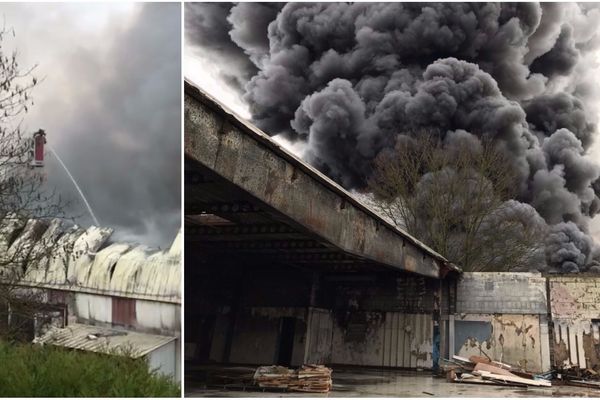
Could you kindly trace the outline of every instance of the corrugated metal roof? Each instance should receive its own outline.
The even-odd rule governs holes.
[[[58,346],[68,348],[105,354],[124,355],[133,358],[139,358],[177,339],[175,337],[154,335],[130,331],[126,331],[81,324],[71,324],[64,328],[59,328],[53,327],[42,336],[34,340],[34,343]]]
[[[112,234],[112,229],[92,226],[86,229],[75,227],[64,227],[62,221],[55,219],[49,223],[38,220],[29,220],[20,234],[9,246],[6,241],[18,228],[14,218],[6,217],[0,223],[0,249],[5,248],[4,254],[10,255],[23,253],[24,248],[31,248],[32,253],[45,256],[29,258],[36,261],[27,266],[25,275],[22,280],[23,285],[34,284],[38,286],[60,289],[176,303],[180,303],[181,238],[179,233],[169,249],[161,251],[144,246],[125,243],[113,243],[103,248]],[[51,255],[44,254],[51,245],[54,249]]]

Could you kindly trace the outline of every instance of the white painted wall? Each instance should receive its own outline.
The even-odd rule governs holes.
[[[79,318],[89,321],[94,321],[112,323],[112,297],[81,293],[75,293],[75,315]]]
[[[153,351],[147,356],[150,369],[154,370],[163,375],[172,377],[177,382],[181,382],[180,365],[180,356],[178,340],[174,340],[163,346]]]
[[[180,331],[180,305],[171,303],[164,303],[142,300],[136,300],[136,315],[138,328],[151,329],[158,329],[162,331]]]

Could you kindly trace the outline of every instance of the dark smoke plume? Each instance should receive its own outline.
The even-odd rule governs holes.
[[[457,3],[289,3],[284,6],[221,6],[218,18],[210,23],[219,26],[219,32],[211,31],[198,15],[215,16],[215,6],[201,3],[187,5],[190,22],[186,29],[189,37],[203,36],[190,44],[211,51],[218,47],[236,65],[244,87],[242,92],[256,124],[271,135],[285,135],[289,140],[306,142],[305,159],[349,189],[363,189],[370,175],[372,162],[379,153],[393,147],[399,138],[433,130],[442,134],[451,149],[453,138],[469,134],[477,140],[490,139],[509,154],[519,193],[506,209],[522,210],[528,205],[527,217],[538,222],[542,218],[550,227],[545,259],[549,267],[563,271],[584,271],[594,265],[597,252],[588,233],[589,220],[600,210],[600,168],[586,156],[597,132],[594,105],[596,90],[589,75],[580,72],[591,64],[589,54],[599,47],[597,6],[553,3],[505,3],[501,4]]]
[[[14,27],[15,37],[2,42],[2,46],[14,46],[22,71],[37,64],[34,74],[42,83],[31,93],[35,103],[24,117],[22,130],[28,134],[43,128],[47,133],[48,144],[58,153],[78,183],[102,226],[114,228],[113,240],[130,241],[164,248],[170,246],[181,226],[181,23],[181,6],[177,4],[92,4],[48,3],[30,4],[14,2],[1,5],[7,27]],[[57,195],[70,203],[63,213],[68,217],[73,217],[78,225],[86,227],[94,223],[76,189],[54,155],[48,152],[43,172],[47,178],[48,190],[56,190]]]

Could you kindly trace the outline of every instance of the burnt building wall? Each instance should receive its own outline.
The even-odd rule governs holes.
[[[434,316],[440,309],[440,281],[412,274],[382,271],[367,273],[329,273],[286,268],[261,268],[255,266],[244,273],[238,272],[235,276],[222,270],[218,273],[205,275],[208,279],[201,285],[208,290],[203,295],[199,290],[194,305],[208,303],[198,298],[214,292],[221,293],[214,298],[212,307],[188,307],[187,315],[197,314],[186,325],[186,338],[192,338],[190,330],[200,334],[188,352],[188,359],[194,358],[212,362],[226,362],[238,364],[280,364],[287,360],[290,365],[299,365],[304,362],[315,363],[416,368],[431,368],[433,364]],[[208,338],[205,331],[212,331]]]
[[[349,275],[333,276],[324,278],[324,285],[330,294],[331,308],[331,363],[339,364],[386,367],[421,368],[432,368],[433,362],[434,322],[436,313],[440,313],[440,281],[415,275],[391,273],[356,276]]]
[[[218,362],[261,365],[282,364],[300,365],[304,360],[307,318],[313,287],[313,272],[276,265],[259,265],[253,264],[233,266],[214,264],[194,276],[188,283],[196,294],[190,297],[186,314],[186,359],[204,362]]]
[[[548,276],[550,307],[553,323],[553,333],[551,342],[552,350],[552,359],[553,365],[558,367],[571,364],[578,365],[583,368],[592,368],[600,371],[600,277],[579,275],[553,276]]]

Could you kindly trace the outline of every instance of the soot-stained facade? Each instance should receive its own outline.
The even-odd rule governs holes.
[[[281,147],[264,133],[236,116],[199,89],[186,82],[185,87],[185,358],[190,363],[225,363],[258,365],[315,363],[416,368],[434,368],[441,354],[447,353],[447,330],[458,270],[443,257],[406,233],[391,225],[331,180]]]

